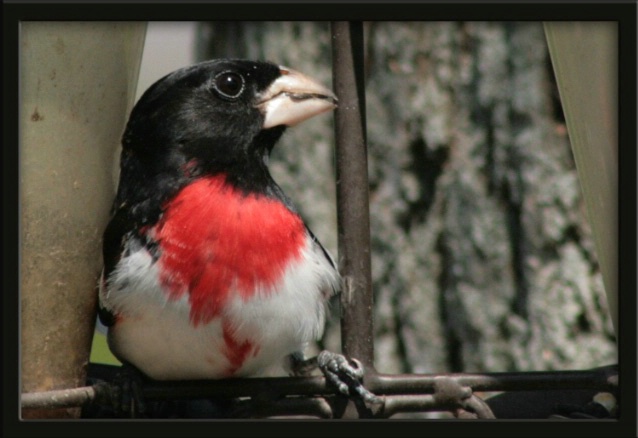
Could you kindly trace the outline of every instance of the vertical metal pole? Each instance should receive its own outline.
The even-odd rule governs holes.
[[[342,312],[341,329],[343,354],[361,361],[368,371],[373,372],[373,331],[370,244],[369,197],[368,191],[367,152],[365,133],[365,98],[364,93],[363,22],[333,22],[332,27],[333,84],[339,103],[335,116],[337,184],[339,255],[340,272],[345,279],[341,297]]]
[[[20,280],[20,330],[21,392],[54,390],[82,386],[85,381],[96,317],[97,281],[101,267],[101,233],[106,225],[114,193],[112,169],[116,149],[128,113],[133,103],[146,31],[146,22],[29,22],[21,23],[20,40],[21,44],[20,175]],[[22,418],[76,418],[81,415],[79,409],[38,410],[22,410]]]

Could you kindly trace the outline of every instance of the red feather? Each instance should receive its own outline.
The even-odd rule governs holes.
[[[250,299],[257,290],[268,291],[281,279],[288,263],[300,257],[305,240],[305,228],[300,217],[288,209],[283,203],[259,194],[245,194],[226,183],[225,175],[200,179],[182,189],[176,196],[165,205],[165,210],[158,224],[149,231],[149,235],[159,243],[161,280],[173,300],[188,292],[191,306],[190,317],[194,325],[207,322],[219,315],[229,297],[231,291],[237,291],[243,299]]]

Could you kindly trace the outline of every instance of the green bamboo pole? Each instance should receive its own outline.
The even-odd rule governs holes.
[[[26,392],[71,388],[84,385],[95,320],[96,287],[101,265],[100,241],[114,193],[113,162],[127,115],[133,103],[147,23],[73,22],[23,22],[21,28],[20,187],[21,261],[20,265],[21,341],[21,389]],[[79,409],[62,409],[53,411],[24,410],[22,418],[78,417]]]
[[[618,284],[617,261],[618,233],[617,227],[618,195],[618,97],[617,86],[618,64],[618,28],[615,22],[549,22],[544,24],[551,58],[558,85],[572,148],[594,238],[612,320],[617,334],[618,330]]]

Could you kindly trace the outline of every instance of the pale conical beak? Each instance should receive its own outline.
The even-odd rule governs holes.
[[[265,129],[281,125],[292,126],[321,113],[334,109],[337,103],[337,98],[329,89],[321,85],[312,79],[296,71],[280,66],[281,76],[277,79],[258,97],[256,106],[264,116],[263,128]]]

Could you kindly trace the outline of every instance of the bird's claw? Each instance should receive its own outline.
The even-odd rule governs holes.
[[[365,374],[365,370],[361,362],[356,359],[352,359],[348,360],[345,356],[323,350],[317,357],[317,365],[324,375],[327,381],[338,389],[340,393],[349,396],[357,395],[367,403],[378,404],[382,403],[382,399],[371,392],[361,382]]]

